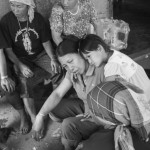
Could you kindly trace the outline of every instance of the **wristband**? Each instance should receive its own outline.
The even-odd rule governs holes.
[[[40,113],[38,113],[38,115],[44,117],[45,115],[46,114]]]
[[[9,78],[8,77],[8,75],[4,76],[1,76],[1,80]]]

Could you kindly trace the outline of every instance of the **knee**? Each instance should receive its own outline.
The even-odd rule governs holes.
[[[61,125],[63,133],[68,133],[66,132],[70,133],[73,129],[74,125],[74,119],[73,118],[75,117],[71,117],[64,119],[62,123],[62,127]]]

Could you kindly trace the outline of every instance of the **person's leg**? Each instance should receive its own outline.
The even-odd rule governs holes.
[[[54,121],[58,122],[62,122],[63,120],[64,119],[69,117],[73,117],[79,114],[83,114],[84,112],[84,105],[83,101],[78,98],[65,98],[63,99],[62,99],[60,103],[58,105],[49,115],[50,118]],[[61,127],[57,128],[53,133],[52,136],[56,138],[60,138],[61,136]]]
[[[105,129],[101,129],[99,130],[94,133],[86,140],[82,142],[82,150],[100,150],[98,149],[103,150],[115,150],[114,135],[114,130]]]
[[[18,93],[16,92],[12,92],[14,93],[8,93],[6,94],[6,98],[7,102],[9,102],[14,108],[15,109],[17,110],[20,116],[20,131],[22,134],[26,134],[28,132],[29,128],[29,126],[26,113],[24,109],[23,103]]]
[[[59,118],[59,120],[64,121],[62,120],[69,117],[73,117],[79,114],[83,114],[84,112],[84,104],[82,100],[78,98],[63,98],[61,101],[52,112],[53,115],[57,118]]]
[[[35,64],[46,71],[50,74],[50,79],[53,85],[53,89],[55,89],[60,83],[63,78],[63,72],[64,71],[60,70],[62,72],[58,73],[54,73],[56,72],[52,71],[51,64],[51,60],[48,55],[47,55],[45,51],[43,52],[37,56],[37,57],[34,61]]]
[[[32,89],[31,89],[29,84],[30,84],[28,79],[24,77],[20,77],[20,79],[21,85],[20,83],[21,88],[21,92],[20,94],[24,104],[25,108],[31,119],[31,122],[34,123],[36,116],[36,112],[35,108],[34,99],[32,98],[33,96]]]
[[[82,117],[69,117],[71,118],[67,118],[63,120],[61,128],[62,132],[62,134],[61,141],[65,148],[65,150],[74,150],[82,140],[86,140],[90,135],[98,130],[99,126],[94,123],[95,122],[85,121],[81,121]]]

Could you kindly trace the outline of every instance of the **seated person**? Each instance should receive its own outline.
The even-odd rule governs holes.
[[[25,94],[29,96],[23,97],[23,100],[26,108],[31,118],[32,123],[34,122],[36,114],[34,106],[34,100],[30,98],[32,97],[26,92],[30,91],[28,89],[27,78],[34,78],[34,72],[32,68],[32,66],[36,66],[40,68],[49,73],[50,77],[52,81],[53,85],[57,86],[57,81],[61,78],[61,74],[59,74],[59,65],[56,60],[56,58],[54,54],[53,49],[50,42],[50,38],[49,29],[48,29],[44,19],[39,13],[35,12],[34,13],[35,4],[33,0],[8,0],[10,1],[10,5],[11,11],[6,14],[6,15],[2,17],[1,21],[1,25],[6,38],[9,44],[9,48],[6,49],[6,52],[10,60],[14,63],[15,67],[15,69],[20,78],[22,84],[25,91]]]
[[[95,131],[99,130],[101,134],[107,130],[103,130],[103,125],[97,124],[97,121],[83,121],[84,117],[83,113],[89,112],[88,104],[91,109],[89,102],[87,103],[87,96],[90,91],[97,85],[105,81],[104,74],[104,65],[97,67],[89,64],[80,54],[78,50],[79,48],[79,41],[76,37],[72,36],[68,36],[58,45],[57,52],[58,58],[61,64],[67,71],[66,75],[64,79],[61,83],[52,93],[48,98],[44,104],[36,117],[35,122],[33,126],[33,136],[36,140],[40,140],[42,136],[42,132],[44,125],[44,116],[52,112],[57,117],[62,119],[61,130],[57,133],[61,133],[61,141],[65,148],[65,150],[75,150],[78,145],[81,141],[86,140],[92,135],[98,133]],[[63,98],[66,92],[73,86],[78,96],[81,100],[76,100],[70,99],[64,100]],[[106,142],[104,142],[104,150],[114,150],[113,147]],[[104,134],[102,138],[104,141],[107,141],[107,135]],[[134,88],[130,84],[130,88],[134,89],[135,91],[140,88]],[[90,146],[94,146],[92,141]],[[97,148],[103,148],[101,145]],[[82,99],[85,105],[82,104]],[[112,108],[110,104],[108,107]],[[110,144],[114,141],[112,139]],[[130,93],[127,94],[131,97]],[[108,145],[108,149],[105,149]],[[138,95],[141,91],[140,89]],[[125,86],[122,87],[125,88]],[[147,135],[146,138],[147,141]]]
[[[99,37],[98,36],[93,34],[90,34],[80,41],[80,48],[79,48],[85,59],[86,59],[90,62],[89,63],[94,65],[97,67],[102,66],[100,65],[105,64],[104,71],[104,75],[107,81],[116,80],[123,80],[128,82],[128,84],[133,84],[142,89],[144,93],[140,97],[143,97],[143,101],[150,101],[150,80],[147,75],[143,67],[137,63],[128,56],[118,51],[110,49],[108,45]],[[139,97],[135,95],[134,96],[134,92],[131,90],[130,92],[134,99],[139,99]]]
[[[72,34],[78,37],[78,38],[82,38],[83,36],[88,34],[91,33],[96,32],[97,35],[98,33],[98,25],[99,27],[97,12],[91,0],[69,0],[71,1],[66,0],[62,0],[58,2],[53,6],[51,15],[49,19],[50,23],[51,30],[52,34],[52,37],[56,45],[60,45],[58,44],[63,40],[63,36],[69,35]]]
[[[44,116],[48,114],[52,114],[58,118],[62,121],[61,128],[62,135],[61,138],[63,144],[66,150],[73,150],[77,147],[78,143],[84,139],[86,139],[95,131],[100,127],[94,123],[85,122],[81,122],[81,117],[77,118],[76,115],[82,114],[88,110],[86,99],[87,99],[87,95],[92,89],[94,87],[98,84],[104,81],[103,66],[97,68],[93,66],[89,65],[89,63],[79,54],[78,49],[79,39],[71,34],[65,38],[59,45],[57,48],[57,52],[58,58],[61,64],[67,71],[66,76],[57,88],[53,91],[44,104],[36,117],[35,122],[33,126],[33,136],[36,140],[40,140],[42,136],[42,132],[44,127]],[[77,94],[78,98],[70,98],[64,99],[65,95],[72,86]],[[60,130],[57,131],[56,134],[60,132]]]
[[[20,115],[20,120],[21,118],[20,125],[20,132],[24,134],[28,132],[29,127],[26,114],[24,108],[24,107],[19,95],[19,88],[18,90],[14,79],[14,78],[11,73],[10,68],[6,67],[9,65],[7,65],[5,55],[3,51],[3,48],[7,48],[8,46],[2,34],[1,29],[0,30],[0,103],[3,102],[7,102],[9,103],[17,110]],[[2,143],[0,143],[0,149],[6,149],[8,150],[7,146]]]
[[[109,82],[104,82],[98,85],[88,94],[87,101],[89,107],[91,112],[90,116],[84,116],[88,118],[81,120],[84,121],[90,121],[95,122],[101,126],[103,126],[103,129],[98,131],[91,135],[89,139],[83,142],[80,146],[82,150],[99,150],[99,148],[102,150],[117,150],[121,149],[122,150],[125,148],[127,150],[135,149],[136,150],[142,150],[140,149],[149,150],[150,148],[150,108],[146,107],[150,104],[147,102],[145,102],[145,105],[141,103],[142,99],[137,100],[133,98],[129,91],[129,88],[117,81],[107,81]],[[132,84],[132,89],[136,92],[137,87]],[[136,95],[140,95],[140,93],[135,93]],[[146,111],[143,113],[142,108]]]

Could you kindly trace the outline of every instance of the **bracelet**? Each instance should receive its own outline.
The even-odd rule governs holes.
[[[38,113],[38,115],[44,117],[45,115],[46,114],[40,113]]]
[[[8,77],[8,75],[4,76],[1,76],[1,80],[9,78]]]

